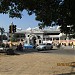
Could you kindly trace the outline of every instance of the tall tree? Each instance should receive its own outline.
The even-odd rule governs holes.
[[[36,17],[35,18],[35,19],[41,22],[42,23],[44,23],[40,25],[44,25],[43,24],[46,26],[50,26],[50,23],[53,21],[57,22],[58,20],[58,23],[61,27],[61,31],[65,33],[68,33],[69,28],[68,30],[67,25],[73,25],[72,29],[71,30],[72,34],[73,33],[75,32],[75,20],[74,22],[75,18],[75,13],[74,9],[75,11],[75,5],[74,7],[75,3],[75,0],[0,0],[0,13],[7,14],[9,14],[9,17],[15,18],[13,17],[22,18],[22,11],[25,10],[27,11],[29,15],[32,15],[34,12]]]
[[[75,11],[74,12],[75,8],[74,6],[75,4],[75,0],[65,0],[62,2],[64,3],[60,5],[59,8],[59,18],[58,22],[61,27],[61,31],[67,34],[74,34],[75,32],[75,20],[74,22],[75,18],[75,13],[74,15]],[[71,27],[68,27],[69,26]]]
[[[5,14],[3,13],[7,14],[8,13],[10,17],[14,18],[12,17],[22,18],[22,14],[21,14],[23,10],[27,10],[28,14],[31,15],[34,13],[35,13],[36,19],[37,20],[41,21],[42,22],[47,25],[48,25],[54,20],[55,21],[57,17],[57,14],[58,10],[57,9],[59,5],[59,1],[57,0],[0,0],[0,13],[1,13]]]

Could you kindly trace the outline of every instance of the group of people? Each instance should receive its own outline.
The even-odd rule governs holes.
[[[16,46],[15,44],[16,50],[23,51],[23,46],[20,42],[20,44]],[[0,47],[9,48],[10,48],[10,44],[6,43],[7,44],[3,43],[0,43]],[[13,44],[12,47],[14,46]]]
[[[62,46],[72,46],[73,49],[74,47],[74,43],[73,42],[69,43],[66,45],[66,43],[60,43],[58,42],[57,44],[53,44],[58,48],[60,48]]]

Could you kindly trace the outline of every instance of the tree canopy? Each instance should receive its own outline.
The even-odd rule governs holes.
[[[36,15],[35,19],[41,22],[42,23],[44,23],[39,25],[45,25],[42,27],[46,26],[50,26],[52,24],[49,24],[53,21],[57,22],[57,25],[58,23],[61,27],[61,31],[67,33],[68,33],[67,25],[73,25],[72,30],[71,28],[71,32],[73,32],[74,34],[75,30],[75,20],[74,22],[75,18],[75,13],[74,9],[75,11],[75,5],[74,7],[75,1],[75,0],[0,0],[0,13],[7,14],[9,14],[9,17],[15,18],[13,17],[22,18],[22,14],[23,10],[26,10],[30,16],[31,15],[34,13],[35,13],[35,17]]]
[[[37,20],[38,20],[45,23],[46,25],[51,24],[49,23],[53,20],[56,20],[57,16],[56,17],[58,10],[57,9],[59,5],[59,1],[57,0],[0,0],[0,13],[1,13],[5,14],[3,13],[7,14],[8,12],[9,16],[10,17],[14,18],[13,17],[21,18],[22,16],[22,14],[21,14],[23,10],[27,10],[28,14],[31,15],[34,13],[35,13],[36,19]]]

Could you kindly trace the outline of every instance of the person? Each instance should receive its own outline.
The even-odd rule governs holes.
[[[7,42],[6,47],[7,48],[9,48],[9,44]]]
[[[18,47],[19,50],[22,51],[23,51],[23,48],[21,42]]]
[[[58,42],[57,44],[57,48],[60,48],[61,44],[61,43]]]
[[[72,48],[74,48],[73,41],[72,43]]]
[[[18,44],[16,50],[19,51],[19,49]]]

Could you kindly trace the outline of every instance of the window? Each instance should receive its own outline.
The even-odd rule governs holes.
[[[59,35],[61,33],[44,33],[44,35]]]
[[[41,43],[41,40],[39,40],[39,43]]]
[[[47,43],[47,45],[52,45],[49,43]]]
[[[38,37],[39,40],[40,38],[40,36],[36,36]]]
[[[29,35],[28,36],[29,38]]]

